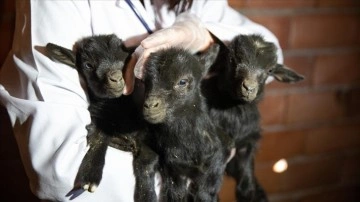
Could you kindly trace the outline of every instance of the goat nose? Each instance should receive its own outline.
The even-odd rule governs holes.
[[[252,93],[257,87],[258,86],[254,83],[247,82],[243,82],[242,87],[243,85],[243,87],[247,92]]]
[[[122,72],[120,71],[110,71],[107,75],[108,81],[111,83],[117,83],[121,81],[122,79]]]
[[[153,99],[147,99],[144,103],[144,107],[149,109],[154,108],[155,108],[159,107],[160,103],[160,100],[155,98],[151,98]]]

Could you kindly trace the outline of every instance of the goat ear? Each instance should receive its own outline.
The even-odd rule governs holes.
[[[226,61],[226,59],[228,56],[230,51],[223,41],[221,41],[218,37],[208,30],[214,42],[206,51],[206,52],[201,55],[200,56],[200,61],[205,67],[204,73],[206,74],[208,72],[215,62],[219,62]]]
[[[297,73],[293,70],[281,64],[277,64],[276,66],[271,73],[275,78],[277,80],[281,82],[292,83],[300,81],[304,79],[304,76],[301,75]]]
[[[75,58],[76,58],[74,53],[72,50],[56,45],[57,44],[48,43],[46,46],[46,50],[48,51],[49,55],[52,60],[56,60],[62,63],[70,66],[75,68]]]
[[[218,44],[212,44],[205,53],[200,54],[199,59],[200,61],[204,66],[205,67],[204,72],[208,72],[208,71],[212,65],[215,61],[219,53],[220,47],[220,45]]]

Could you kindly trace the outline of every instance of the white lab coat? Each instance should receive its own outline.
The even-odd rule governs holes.
[[[19,0],[15,3],[17,8],[15,33],[12,49],[2,68],[0,76],[0,101],[7,108],[32,192],[40,198],[55,201],[68,201],[72,196],[76,196],[76,192],[71,192],[80,163],[87,150],[86,139],[87,132],[85,127],[90,121],[87,96],[80,83],[78,73],[73,69],[63,64],[55,63],[43,55],[45,45],[50,42],[69,48],[80,38],[96,34],[107,34],[114,33],[124,40],[129,45],[137,45],[147,34],[145,29],[124,0],[88,1],[81,1]],[[122,201],[127,202],[133,201],[134,179],[132,167],[132,157],[131,153],[120,151],[109,147],[107,154],[102,180],[96,192],[92,193],[85,192],[75,197],[74,202]],[[198,16],[210,31],[223,40],[230,40],[237,34],[260,33],[268,40],[278,44],[276,37],[265,28],[252,22],[229,7],[226,0],[194,0],[190,12]],[[137,9],[153,30],[170,26],[174,21],[176,16],[173,11],[168,11],[162,0],[154,0],[152,6],[149,0],[145,0],[145,9],[138,0],[131,0]],[[279,62],[282,62],[282,55],[279,49]]]

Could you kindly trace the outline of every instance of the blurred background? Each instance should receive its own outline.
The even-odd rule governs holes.
[[[285,64],[306,76],[306,80],[292,85],[273,82],[267,86],[265,96],[259,107],[262,115],[263,137],[259,146],[256,158],[256,174],[260,182],[268,193],[271,202],[360,202],[360,0],[229,0],[230,5],[253,20],[267,27],[277,36],[284,51]],[[29,191],[28,184],[12,133],[9,127],[6,111],[0,107],[0,178],[2,182],[0,186],[0,201],[9,202],[25,201],[29,202],[38,201]],[[11,46],[15,15],[14,4],[13,0],[1,0],[0,5],[0,64],[2,64]],[[235,200],[233,179],[225,177],[223,188],[220,194],[221,202],[231,202]],[[284,158],[288,166],[286,170],[280,173],[272,171],[274,164]]]

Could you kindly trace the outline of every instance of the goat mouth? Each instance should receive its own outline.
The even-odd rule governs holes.
[[[109,98],[115,98],[120,97],[123,93],[123,88],[115,88],[117,89],[111,88],[107,88],[109,89],[106,89],[105,93],[106,91],[106,93]]]
[[[113,85],[109,86],[105,86],[104,89],[106,93],[113,96],[114,97],[118,97],[122,95],[124,87],[125,86],[124,83],[120,83],[120,84],[115,86]]]
[[[257,91],[250,92],[246,91],[238,91],[237,93],[237,97],[247,102],[250,102],[255,100],[257,96]]]
[[[117,98],[121,96],[122,96],[123,92],[124,91],[119,89],[115,90],[112,89],[108,90],[110,89],[106,89],[100,88],[102,89],[96,89],[98,90],[91,92],[97,97],[107,99]]]
[[[256,96],[257,95],[245,95],[241,96],[241,99],[247,102],[251,102],[255,100]]]
[[[153,111],[144,109],[143,113],[144,119],[150,123],[155,124],[163,122],[165,118],[166,113],[163,111],[158,110],[154,112]]]

